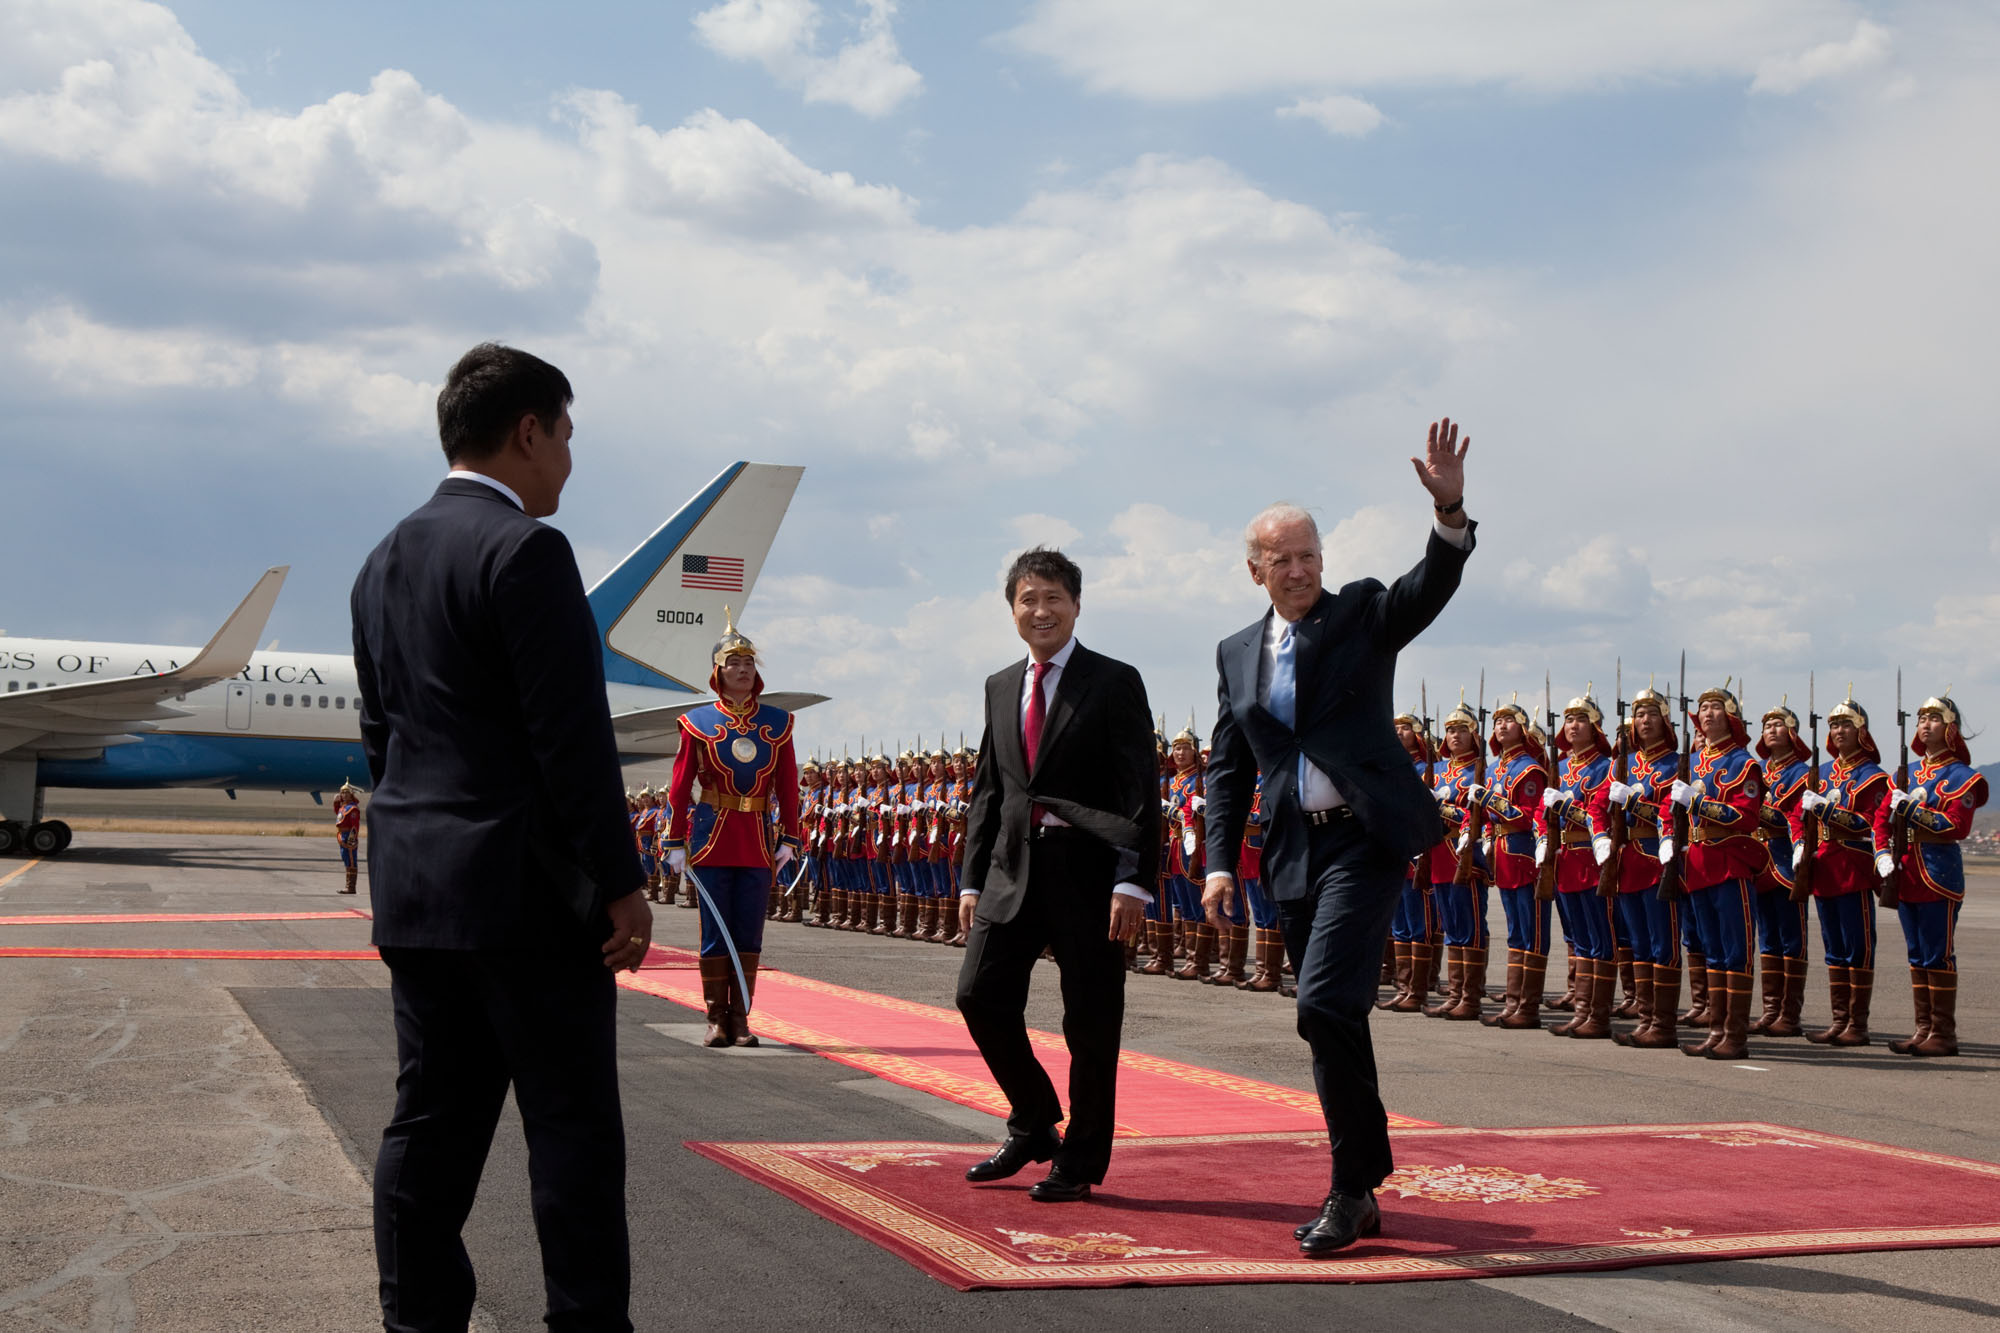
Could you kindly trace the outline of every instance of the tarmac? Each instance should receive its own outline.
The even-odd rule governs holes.
[[[367,1180],[394,1095],[386,970],[372,961],[0,959],[0,1328],[93,1330],[362,1330],[379,1327]],[[1992,1327],[2000,1317],[2000,1254],[1991,1249],[1908,1251],[1687,1264],[1605,1273],[1360,1285],[1272,1285],[956,1293],[884,1251],[681,1146],[698,1139],[998,1141],[997,1119],[793,1049],[704,1051],[692,1010],[623,990],[619,1033],[638,1329],[1050,1329],[1275,1327],[1330,1320],[1401,1329],[1775,1330]],[[1880,969],[1872,1048],[1843,1051],[1755,1038],[1747,1061],[1726,1064],[1383,1013],[1373,1023],[1383,1087],[1393,1109],[1438,1123],[1488,1126],[1758,1120],[1999,1162],[2000,874],[1977,869],[1959,926],[1963,1056],[1922,1062],[1890,1054],[1881,1039],[1908,1031],[1909,1005],[1900,967]],[[331,846],[319,839],[90,833],[53,861],[0,861],[0,918],[42,913],[330,911],[347,906]],[[1135,976],[1128,985],[1127,1047],[1295,1087],[1311,1087],[1306,1055],[1281,998]],[[476,1329],[538,1330],[543,1306],[519,1122],[508,1109],[465,1238],[481,1281]],[[769,966],[929,1004],[949,1005],[961,953],[935,946],[775,924],[766,939]],[[356,920],[6,927],[0,945],[256,948],[365,948],[368,923]],[[1061,1024],[1052,971],[1038,969],[1029,1022],[1054,1031]],[[657,939],[692,945],[696,912],[656,907]],[[1815,945],[1807,1018],[1827,1012]],[[1882,959],[1900,956],[1900,931],[1882,916]]]

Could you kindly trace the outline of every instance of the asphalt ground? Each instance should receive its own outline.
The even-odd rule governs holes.
[[[0,1328],[361,1330],[377,1326],[367,1176],[393,1097],[393,1042],[383,968],[371,962],[0,959]],[[703,1051],[690,1009],[621,991],[621,1072],[628,1133],[635,1323],[639,1328],[1100,1328],[1108,1324],[1200,1329],[1329,1319],[1400,1328],[1650,1329],[1987,1328],[2000,1318],[2000,1255],[1993,1250],[1934,1250],[1678,1265],[1613,1273],[1367,1285],[1284,1285],[957,1294],[890,1255],[680,1146],[687,1139],[998,1141],[993,1118],[795,1050]],[[1400,1015],[1378,1015],[1373,1026],[1385,1093],[1394,1109],[1443,1124],[1503,1125],[1760,1120],[1999,1162],[2000,874],[1979,870],[1960,924],[1962,1057],[1934,1061],[1753,1039],[1750,1059],[1732,1065]],[[92,834],[56,861],[0,861],[0,914],[331,910],[347,905],[329,845],[307,839]],[[1141,1051],[1302,1088],[1311,1083],[1284,1000],[1154,978],[1131,979],[1125,1044]],[[539,1329],[542,1303],[519,1122],[508,1110],[466,1236],[480,1279],[479,1328]],[[776,925],[765,942],[770,966],[926,1003],[949,1005],[961,953],[932,946]],[[368,925],[359,921],[0,927],[0,944],[253,948],[363,947]],[[1883,968],[1874,1019],[1880,1038],[1907,1031],[1909,1004],[1898,969]],[[1053,975],[1037,974],[1029,1022],[1059,1028]],[[658,908],[657,938],[691,945],[696,913]],[[1893,919],[1883,918],[1883,957],[1901,948]],[[1824,1019],[1824,991],[1812,990],[1806,1016]]]

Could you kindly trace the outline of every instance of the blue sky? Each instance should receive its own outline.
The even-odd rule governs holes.
[[[1440,0],[1058,0],[1016,5],[757,0],[678,5],[432,5],[0,0],[0,392],[13,407],[6,524],[29,570],[0,603],[9,632],[178,641],[201,636],[267,563],[295,566],[272,631],[294,648],[338,650],[352,568],[439,471],[427,403],[457,350],[492,335],[550,355],[578,385],[579,467],[559,518],[594,576],[731,458],[806,463],[809,472],[749,614],[777,683],[836,696],[802,721],[809,745],[976,726],[978,680],[1013,654],[995,576],[1022,543],[1060,540],[1086,568],[1084,638],[1138,663],[1173,722],[1211,707],[1212,643],[1256,613],[1236,533],[1271,498],[1313,505],[1328,535],[1330,577],[1393,576],[1420,553],[1427,509],[1404,460],[1439,413],[1467,422],[1481,548],[1457,603],[1405,659],[1406,693],[1450,697],[1481,670],[1502,693],[1669,669],[1684,646],[1696,677],[1747,676],[1755,709],[1819,671],[1882,713],[1899,662],[1918,697],[1951,682],[1977,727],[2000,686],[1992,323],[2000,30],[1990,11],[1816,0],[1692,0],[1680,5],[1451,4]]]

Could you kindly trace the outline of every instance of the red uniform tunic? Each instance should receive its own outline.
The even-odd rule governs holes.
[[[681,744],[668,790],[672,818],[664,851],[687,849],[694,865],[741,866],[775,866],[769,809],[777,802],[779,839],[797,850],[800,845],[799,785],[792,743],[792,714],[754,701],[741,710],[719,702],[694,709],[680,718]],[[697,778],[703,791],[698,804],[692,797]]]
[[[1811,888],[1815,897],[1836,897],[1873,890],[1878,881],[1873,862],[1876,849],[1889,847],[1887,820],[1890,776],[1876,763],[1860,755],[1826,761],[1822,766],[1820,790],[1831,804],[1820,808],[1821,837],[1814,863]]]
[[[1532,847],[1547,779],[1539,751],[1523,743],[1501,755],[1490,770],[1485,805],[1492,846],[1489,856],[1496,888],[1517,889],[1532,886],[1538,877]]]
[[[1762,767],[1746,748],[1732,740],[1704,746],[1690,765],[1690,780],[1701,783],[1705,791],[1689,808],[1690,847],[1686,850],[1685,883],[1690,892],[1736,879],[1755,880],[1769,865],[1768,849],[1756,836],[1764,800]]]
[[[1594,838],[1608,835],[1609,786],[1612,773],[1610,758],[1599,750],[1586,757],[1572,755],[1562,761],[1561,789],[1573,793],[1573,799],[1564,799],[1548,809],[1551,843],[1557,845],[1556,884],[1558,892],[1569,894],[1596,891],[1600,873],[1591,844]]]

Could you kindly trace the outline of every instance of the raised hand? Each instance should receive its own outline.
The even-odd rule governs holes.
[[[1462,500],[1464,491],[1464,459],[1470,444],[1469,434],[1460,442],[1458,426],[1447,418],[1432,424],[1429,428],[1425,458],[1411,460],[1423,485],[1432,494],[1435,506],[1442,507]]]

